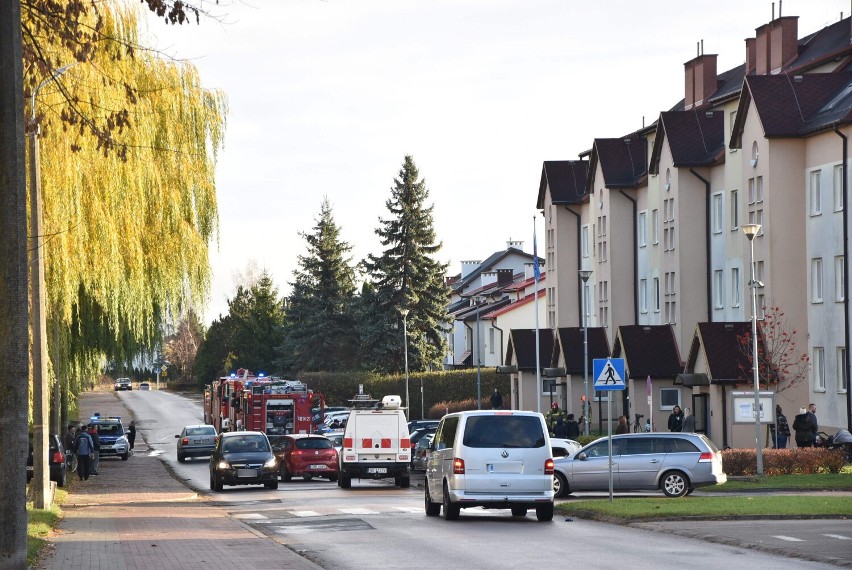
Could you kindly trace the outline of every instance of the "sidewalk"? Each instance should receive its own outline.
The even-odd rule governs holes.
[[[148,446],[137,434],[134,454],[128,461],[112,458],[101,458],[99,474],[84,482],[69,474],[69,497],[63,508],[64,517],[55,534],[50,537],[51,547],[36,567],[43,570],[136,569],[283,569],[316,570],[320,568],[283,545],[253,531],[239,521],[229,518],[223,508],[212,506],[204,495],[200,496],[172,477],[158,457],[150,454]],[[88,418],[94,411],[127,418],[131,416],[112,391],[81,394],[81,418]]]

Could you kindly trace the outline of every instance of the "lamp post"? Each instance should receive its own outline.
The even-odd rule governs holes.
[[[481,355],[480,332],[480,307],[482,303],[482,299],[480,297],[476,297],[474,301],[476,305],[476,314],[477,322],[476,341],[477,345],[476,349],[477,367],[477,410],[481,410]]]
[[[579,276],[582,281],[582,318],[584,333],[584,406],[583,410],[584,424],[584,434],[588,436],[590,427],[587,407],[590,407],[589,394],[588,356],[588,335],[586,287],[587,282],[593,272],[590,270],[579,270]]]
[[[757,325],[757,289],[759,285],[755,273],[754,250],[754,239],[761,229],[761,224],[744,224],[743,230],[750,243],[751,277],[749,284],[752,292],[752,339],[753,343],[752,350],[752,360],[754,391],[755,440],[756,450],[757,472],[758,476],[764,475],[762,447],[760,443],[760,409],[758,348]]]
[[[33,242],[30,261],[33,397],[33,447],[37,450],[47,449],[48,425],[48,366],[46,320],[46,307],[44,277],[45,272],[44,263],[43,239],[44,235],[40,171],[40,156],[39,127],[36,121],[36,97],[40,90],[65,72],[76,63],[56,69],[34,89],[31,97],[30,136],[30,222]],[[48,486],[49,467],[45,453],[41,452],[33,454],[33,503],[36,508],[43,509],[50,507]]]
[[[401,308],[399,311],[403,318],[404,338],[404,369],[405,381],[406,403],[406,418],[410,421],[409,385],[408,357],[407,342],[407,316],[410,310],[406,308]]]

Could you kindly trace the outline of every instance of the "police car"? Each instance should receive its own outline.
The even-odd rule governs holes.
[[[103,416],[96,414],[90,418],[90,423],[94,425],[98,433],[100,444],[99,457],[113,456],[117,456],[124,460],[128,459],[130,452],[129,443],[120,416]]]

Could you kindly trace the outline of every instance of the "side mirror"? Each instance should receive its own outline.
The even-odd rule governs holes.
[[[178,434],[173,437],[178,438],[181,436]]]
[[[581,452],[576,455],[576,459],[583,461],[587,460],[587,456],[585,452]]]

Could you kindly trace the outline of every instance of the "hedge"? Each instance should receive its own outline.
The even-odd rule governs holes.
[[[831,473],[839,473],[846,463],[845,452],[841,449],[807,448],[794,448],[790,449],[763,449],[764,474],[769,475]],[[727,449],[722,452],[723,469],[727,475],[734,476],[755,475],[757,471],[756,466],[756,449]]]

